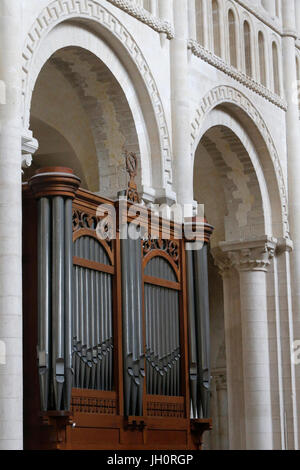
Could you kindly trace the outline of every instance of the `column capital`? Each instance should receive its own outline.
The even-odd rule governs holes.
[[[216,247],[211,249],[211,253],[213,257],[215,265],[216,265],[219,271],[219,273],[223,279],[229,276],[233,268],[235,267],[233,262],[230,256],[226,253],[222,251],[220,247]]]
[[[236,269],[239,271],[262,271],[267,272],[268,268],[275,253],[277,242],[275,238],[266,236],[262,238],[246,241],[221,242],[220,245],[222,252],[226,253]]]
[[[279,239],[276,248],[276,254],[279,255],[280,255],[286,252],[290,252],[289,253],[293,251],[294,247],[293,243],[291,239],[281,238],[283,239]]]

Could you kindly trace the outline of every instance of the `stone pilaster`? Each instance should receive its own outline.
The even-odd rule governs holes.
[[[263,239],[246,242],[221,243],[221,248],[228,256],[239,275],[241,324],[242,336],[242,355],[240,359],[242,361],[245,420],[245,449],[250,450],[272,449],[273,447],[270,367],[267,301],[266,274],[275,252],[276,240],[267,237]]]
[[[228,409],[227,388],[227,384],[226,369],[217,369],[212,371],[212,375],[215,382],[218,413],[218,426],[219,450],[228,450]]]
[[[0,449],[22,449],[23,444],[22,379],[22,259],[21,251],[22,239],[21,178],[21,70],[22,48],[21,35],[22,31],[21,18],[21,2],[17,0],[2,0],[0,4],[0,42],[1,46],[0,61],[0,81],[5,92],[0,105],[0,349],[5,352],[0,364]]]
[[[282,40],[283,50],[283,72],[285,93],[288,107],[286,114],[287,150],[288,185],[289,207],[289,216],[291,238],[294,244],[294,248],[291,258],[292,311],[293,329],[300,331],[300,323],[299,319],[300,305],[300,187],[299,183],[300,165],[299,153],[300,143],[300,134],[298,100],[295,91],[297,85],[297,77],[295,56],[296,52],[295,43],[295,39],[297,35],[295,20],[296,16],[294,0],[286,0],[282,2],[283,26],[284,32]],[[295,378],[293,389],[294,411],[299,404],[300,392],[300,373],[297,368],[294,372]],[[295,427],[294,431],[295,441],[295,448],[299,449],[299,417],[295,417]]]
[[[242,334],[240,302],[239,275],[235,268],[232,260],[227,253],[223,253],[219,248],[215,248],[211,251],[223,281],[224,311],[224,327],[225,337],[226,359],[228,414],[228,433],[229,449],[234,450],[245,449],[245,431],[244,400],[243,365],[241,360],[242,356]]]

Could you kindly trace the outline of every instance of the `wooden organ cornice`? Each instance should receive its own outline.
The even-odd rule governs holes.
[[[211,428],[211,420],[207,414],[207,390],[202,387],[201,357],[189,349],[189,341],[195,341],[190,323],[195,320],[195,331],[200,334],[197,301],[191,306],[189,295],[195,295],[190,286],[187,269],[197,269],[200,258],[187,258],[185,247],[186,240],[179,238],[183,230],[182,225],[162,219],[142,205],[134,206],[126,197],[117,201],[102,198],[79,187],[80,181],[70,169],[56,167],[39,170],[31,180],[23,185],[24,371],[24,423],[25,449],[145,449],[184,450],[201,449],[203,432]],[[189,225],[194,231],[197,225],[203,227],[195,239],[207,245],[213,230],[205,219],[189,219]],[[141,227],[144,239],[138,238],[136,243],[121,239],[122,231],[130,222]],[[105,240],[98,240],[97,227],[109,213],[115,211],[116,218],[110,217]],[[135,334],[140,342],[138,357],[135,348]],[[158,239],[146,236],[149,226]],[[99,205],[105,205],[108,211],[98,212]],[[64,326],[57,335],[57,326],[61,321]],[[191,399],[195,413],[193,417],[190,413]],[[130,189],[135,192],[134,182],[131,178]],[[105,329],[109,338],[100,338]],[[163,238],[169,229],[169,240]],[[157,339],[163,329],[164,338]],[[195,311],[191,318],[188,309]],[[136,305],[136,295],[141,297]],[[38,368],[36,357],[38,344]]]

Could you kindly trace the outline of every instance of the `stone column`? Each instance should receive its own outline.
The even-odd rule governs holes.
[[[300,36],[300,2],[297,0],[295,0],[295,13],[296,25],[297,29],[298,37]]]
[[[224,324],[225,336],[226,358],[227,391],[228,411],[228,438],[230,450],[238,450],[245,449],[245,428],[244,405],[243,371],[242,356],[242,335],[239,280],[239,276],[231,260],[228,255],[215,248],[212,253],[215,261],[223,280],[224,310]]]
[[[272,17],[275,17],[276,13],[276,9],[275,0],[262,0],[262,5],[265,9],[265,10],[269,12]]]
[[[175,181],[175,188],[177,195],[177,202],[181,204],[191,204],[193,200],[193,171],[189,145],[190,137],[189,89],[188,76],[188,51],[187,47],[188,33],[188,0],[173,0],[173,6],[175,37],[171,42],[171,89],[173,136],[174,169]]]
[[[151,0],[150,3],[151,14],[155,16],[157,16],[157,0]]]
[[[296,340],[300,338],[300,322],[299,318],[300,308],[300,187],[299,183],[300,165],[299,153],[300,143],[300,132],[299,121],[298,98],[295,92],[297,84],[297,77],[295,56],[296,52],[295,45],[295,39],[297,35],[295,21],[295,4],[294,0],[283,0],[282,7],[284,32],[282,40],[283,48],[283,71],[285,94],[288,105],[286,116],[287,148],[288,184],[290,232],[294,247],[291,257],[291,272],[292,292],[293,314],[293,326]],[[299,445],[298,429],[299,427],[299,415],[296,408],[300,398],[300,372],[298,367],[291,372],[295,377],[293,395],[294,406],[295,434],[295,448],[297,449]]]
[[[172,0],[159,0],[158,3],[158,12],[161,19],[164,19],[169,21],[172,22]]]
[[[21,186],[21,59],[22,50],[21,35],[22,30],[21,17],[21,2],[17,0],[2,0],[0,4],[0,42],[1,46],[0,61],[0,81],[3,92],[0,107],[0,346],[4,353],[0,366],[0,449],[22,449],[23,444],[22,381],[22,274],[21,253],[22,231]]]
[[[195,0],[189,0],[188,5],[189,28],[189,32],[188,33],[189,39],[197,40],[197,36],[196,17],[196,7]]]
[[[271,391],[270,364],[269,351],[268,322],[266,278],[267,270],[275,251],[276,241],[266,237],[265,239],[246,242],[221,243],[221,248],[228,254],[239,273],[240,289],[240,298],[242,333],[242,353],[245,420],[245,445],[247,450],[266,450],[273,449]]]

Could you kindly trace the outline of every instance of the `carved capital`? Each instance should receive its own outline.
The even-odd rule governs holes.
[[[277,240],[271,237],[265,237],[262,239],[255,239],[250,241],[240,242],[221,242],[220,247],[223,252],[228,254],[235,268],[241,271],[262,271],[266,272],[274,256],[277,243]]]
[[[223,252],[219,247],[216,247],[211,250],[212,257],[213,255],[214,262],[218,269],[220,275],[223,279],[229,276],[230,276],[231,272],[234,267],[234,264],[231,258],[228,254]]]
[[[279,255],[280,255],[286,252],[292,252],[294,246],[292,240],[285,238],[278,240],[278,243],[276,249],[276,254]]]

